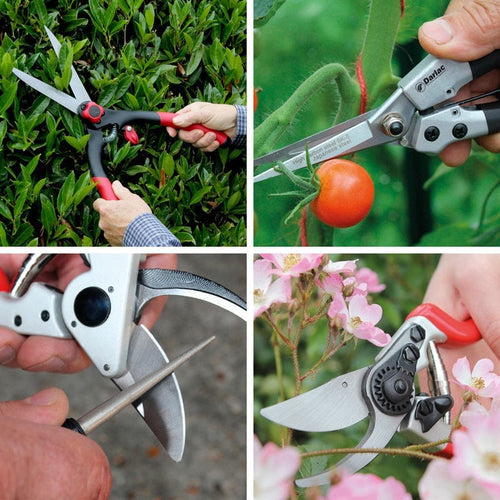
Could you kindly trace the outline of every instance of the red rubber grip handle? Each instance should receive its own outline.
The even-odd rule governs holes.
[[[211,132],[215,134],[217,142],[222,146],[228,139],[227,135],[220,131],[213,130],[201,124],[194,124],[187,127],[179,127],[173,123],[173,119],[176,115],[176,113],[164,112],[157,112],[160,117],[160,121],[161,125],[165,126],[169,126],[177,129],[181,128],[189,131],[197,129],[201,130],[205,133]]]
[[[118,200],[118,198],[115,194],[112,188],[111,181],[106,177],[93,177],[93,181],[97,184],[97,189],[102,198],[106,200]]]
[[[12,285],[9,280],[2,268],[0,266],[0,292],[10,292],[11,290]]]
[[[407,319],[418,316],[424,316],[429,320],[441,331],[447,335],[447,344],[453,346],[464,346],[475,342],[481,339],[482,337],[477,327],[472,319],[461,321],[455,319],[434,304],[427,303],[421,305],[416,308],[408,315]]]

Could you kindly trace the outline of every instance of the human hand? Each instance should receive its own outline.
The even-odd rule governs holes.
[[[500,298],[500,290],[498,286],[500,278],[500,255],[482,254],[471,254],[465,255],[447,254],[442,256],[438,265],[431,279],[424,298],[424,302],[433,303],[458,320],[462,321],[472,318],[484,339],[471,345],[458,349],[439,344],[439,351],[449,374],[454,363],[460,358],[466,356],[472,367],[480,358],[490,358],[495,364],[495,373],[500,374],[500,336],[498,332],[500,325],[500,310],[498,306]],[[451,391],[455,401],[460,402],[461,390],[457,384],[450,384]],[[456,412],[461,406],[456,403],[454,407]],[[425,375],[421,378],[425,382]]]
[[[451,0],[444,16],[423,24],[420,29],[418,35],[420,43],[425,50],[437,57],[463,61],[472,61],[488,54],[494,50],[500,48],[500,0]],[[457,95],[458,100],[479,95],[497,89],[500,82],[500,70],[495,70],[479,78],[462,88]],[[450,166],[457,166],[465,162],[469,155],[471,148],[471,140],[463,140],[450,145],[441,152],[440,156],[443,162]],[[500,133],[476,139],[486,149],[493,152],[500,152]],[[486,102],[496,99],[490,98],[480,102]]]
[[[22,335],[6,328],[0,328],[0,364],[35,372],[42,371],[70,373],[78,372],[88,367],[91,361],[76,341],[35,335],[31,336]],[[36,280],[64,291],[67,286],[75,277],[88,269],[79,255],[75,254],[67,255],[62,254],[56,256],[44,266]],[[155,324],[164,306],[166,298],[162,297],[150,301],[145,307],[140,322],[150,329]],[[148,255],[145,261],[141,263],[140,268],[159,268],[176,269],[176,255],[169,254]],[[26,256],[22,254],[0,254],[0,266],[10,280],[15,276]]]
[[[152,213],[151,208],[138,196],[122,185],[117,179],[112,184],[113,190],[118,198],[118,200],[104,200],[102,197],[94,201],[93,208],[100,214],[99,227],[104,231],[104,236],[109,243],[114,246],[121,246],[123,242],[123,238],[128,225],[138,216],[147,213]]]
[[[237,109],[232,105],[208,103],[204,102],[193,102],[177,112],[176,116],[173,120],[174,124],[179,127],[187,127],[193,124],[201,124],[213,130],[222,131],[231,139],[235,138],[237,127]],[[167,131],[171,137],[175,137],[178,133],[180,139],[191,144],[205,152],[214,152],[220,145],[216,140],[216,135],[212,132],[205,133],[200,130],[178,130],[171,127],[167,127]]]
[[[75,432],[61,427],[68,413],[68,399],[61,389],[51,388],[39,392],[22,401],[0,402],[0,467],[1,471],[0,496],[7,500],[22,498],[41,500],[48,498],[71,498],[76,500],[99,499],[105,500],[109,497],[112,482],[108,460],[100,447],[92,440]]]

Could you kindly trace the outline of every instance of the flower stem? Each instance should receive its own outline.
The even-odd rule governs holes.
[[[395,456],[405,456],[429,460],[441,459],[446,460],[442,457],[433,454],[420,451],[416,451],[406,448],[337,448],[333,449],[302,453],[301,458],[311,458],[319,456],[334,454],[348,454],[357,453],[380,454]]]

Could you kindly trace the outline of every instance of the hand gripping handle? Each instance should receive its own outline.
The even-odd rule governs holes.
[[[472,319],[461,321],[455,319],[434,304],[426,303],[417,307],[408,315],[407,319],[419,316],[425,317],[447,336],[447,345],[454,346],[464,346],[475,342],[481,339],[481,335],[477,327]]]
[[[211,132],[215,134],[216,140],[221,146],[225,144],[228,139],[227,135],[220,131],[214,130],[207,127],[201,124],[195,124],[185,127],[180,127],[174,124],[173,121],[177,113],[163,112],[157,112],[160,117],[160,121],[161,125],[166,126],[172,127],[176,129],[182,128],[181,129],[190,131],[198,129],[203,131],[205,134]]]

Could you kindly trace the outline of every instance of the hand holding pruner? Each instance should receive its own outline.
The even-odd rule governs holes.
[[[92,411],[80,422],[86,432],[105,420],[124,400],[131,401],[173,460],[180,461],[185,447],[185,419],[182,395],[173,368],[180,365],[177,359],[170,363],[162,347],[141,321],[141,314],[146,304],[155,297],[177,295],[196,298],[218,306],[244,319],[246,315],[246,304],[242,299],[224,287],[210,280],[182,271],[166,269],[138,269],[142,258],[139,254],[92,254],[81,256],[88,270],[71,279],[63,292],[40,281],[41,272],[49,261],[58,256],[46,254],[33,254],[28,257],[19,271],[9,291],[0,292],[0,325],[23,335],[36,335],[75,340],[87,355],[101,374],[110,379],[123,391],[121,403],[114,400],[98,412]],[[145,387],[144,382],[154,373],[160,374],[151,387]],[[149,391],[139,398],[135,397],[142,391]],[[205,345],[201,344],[188,357]]]
[[[70,96],[35,78],[18,69],[13,70],[14,74],[20,79],[33,88],[79,116],[90,136],[88,144],[88,156],[91,173],[100,195],[107,200],[118,200],[112,189],[111,183],[105,173],[102,163],[102,153],[106,144],[116,139],[119,130],[123,130],[125,138],[133,144],[138,144],[139,139],[131,124],[138,123],[154,123],[169,127],[178,128],[173,122],[176,113],[164,112],[114,110],[104,108],[91,99],[73,66],[69,85],[75,97]],[[229,138],[222,132],[209,129],[201,124],[189,125],[186,130],[200,129],[206,132],[214,132],[217,140],[222,146]],[[62,46],[55,36],[49,29],[45,28],[57,57]]]
[[[472,62],[460,62],[437,58],[429,54],[399,82],[396,91],[378,108],[290,145],[255,159],[255,166],[282,161],[287,168],[293,171],[307,166],[306,147],[312,165],[337,157],[384,144],[393,143],[427,153],[439,153],[448,145],[458,141],[485,136],[500,131],[500,106],[498,101],[476,104],[472,102],[493,94],[497,94],[499,90],[458,102],[450,101],[464,85],[500,66],[500,50],[496,50],[486,56]],[[254,182],[259,182],[280,174],[272,167],[254,177]]]
[[[273,406],[261,410],[263,416],[283,426],[306,432],[328,432],[346,428],[368,417],[369,425],[367,432],[356,448],[361,449],[385,448],[395,433],[400,433],[413,443],[431,443],[448,438],[452,428],[445,417],[454,404],[449,392],[447,375],[434,343],[445,343],[458,346],[475,342],[481,338],[480,334],[472,320],[462,322],[455,320],[435,305],[423,304],[415,309],[394,335],[390,343],[381,350],[375,359],[374,364],[337,377],[319,387]],[[353,452],[335,464],[334,468],[352,473],[356,472],[372,461],[378,454],[369,452],[362,453]],[[415,374],[427,367],[434,386],[434,395],[415,394]],[[329,483],[332,470],[328,470],[319,474],[296,480],[297,485],[305,487]]]

